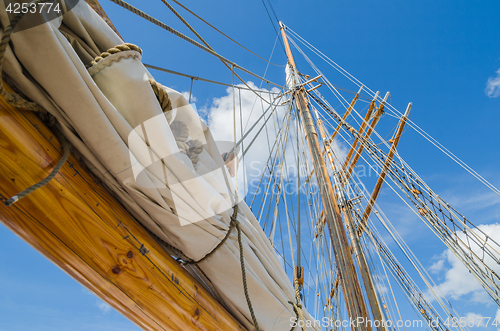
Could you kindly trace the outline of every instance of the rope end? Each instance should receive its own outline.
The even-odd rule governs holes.
[[[5,200],[4,204],[7,206],[9,206],[13,204],[19,200],[18,196],[16,195],[14,196],[9,199]]]

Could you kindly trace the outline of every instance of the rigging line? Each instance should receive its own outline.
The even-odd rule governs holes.
[[[253,144],[263,128],[266,128],[267,130],[267,125],[266,125],[269,119],[274,115],[274,110],[267,118],[266,120],[255,135],[252,140],[244,151],[242,155],[244,156]],[[238,143],[237,147],[243,140],[248,134],[254,126],[245,134],[245,137],[242,137]],[[268,142],[268,147],[270,151],[270,149],[269,140]],[[263,115],[265,114],[264,112]]]
[[[236,113],[235,97],[234,82],[234,66],[231,71],[232,71],[233,75],[232,76],[232,94],[233,116],[233,125],[234,145],[234,151],[236,151],[237,137]],[[235,154],[233,158],[235,166],[235,195],[234,199],[235,201],[235,205],[238,205],[239,201],[238,200],[239,191],[238,193],[238,176],[237,161],[237,157]],[[252,315],[254,322],[254,324],[257,324],[254,316]],[[255,325],[257,329],[258,329],[258,325]],[[240,248],[242,251],[242,248],[240,244]],[[238,233],[240,236],[240,231]],[[252,307],[249,304],[250,308]]]
[[[273,211],[273,220],[271,225],[271,229],[269,238],[272,244],[274,241],[274,235],[276,224],[279,218],[279,211],[278,209],[280,198],[283,192],[277,181],[275,173],[270,170],[271,180],[268,182],[269,184],[274,183],[273,190],[273,195],[275,195],[274,192],[275,192],[274,187],[277,187],[277,193]],[[280,157],[279,149],[281,145],[285,146],[287,141],[288,133],[288,126],[285,124],[289,122],[289,117],[291,116],[287,113],[288,116],[284,119],[281,126],[286,128],[282,131],[282,135],[280,135],[280,143],[275,147],[277,147],[276,151],[276,155],[273,161],[273,165],[272,169],[276,169],[275,168],[274,164],[279,163]],[[271,209],[271,204],[268,208],[268,216]],[[278,174],[282,175],[279,171]]]
[[[286,204],[286,199],[282,197],[281,196],[281,194],[277,196],[277,200],[278,199],[281,197],[283,200],[282,201]],[[281,161],[282,167],[284,166],[282,165],[286,165],[286,159],[285,162]],[[308,267],[309,267],[309,263],[308,263],[307,259],[305,260]],[[288,116],[288,123],[290,120],[290,116]],[[284,153],[283,156],[281,158],[282,160],[285,156],[285,154]],[[289,219],[290,215],[287,215],[287,219]],[[302,250],[301,249],[302,253],[306,253]],[[285,139],[287,137],[286,133],[285,135]],[[279,172],[282,174],[283,174],[283,171]],[[283,177],[284,176],[281,176],[281,181]],[[279,192],[282,192],[282,190],[279,190]],[[292,226],[293,224],[293,218],[292,220]],[[285,209],[286,207],[286,205],[285,204]],[[278,202],[278,201],[279,200],[275,201]],[[289,127],[288,125],[287,128]]]
[[[272,62],[260,56],[249,49],[242,45],[214,26],[189,9],[185,6],[176,0],[171,0],[175,3],[204,23],[216,31],[242,48],[259,58],[275,66],[280,67],[285,67],[285,65],[279,65]]]
[[[441,299],[441,297],[437,295],[434,291],[435,288],[437,288],[433,280],[419,261],[403,240],[399,235],[395,229],[393,229],[395,233],[399,236],[400,241],[396,240],[393,233],[387,227],[387,225],[382,222],[392,236],[398,244],[398,245],[409,261],[413,266],[433,295],[438,301],[440,305],[446,313],[453,317],[453,316],[449,311],[444,303]],[[394,189],[388,182],[387,184],[409,207],[413,210],[403,198]],[[455,313],[458,317],[458,314],[447,300],[443,297],[448,305]],[[401,242],[403,243],[408,251],[403,250]],[[433,228],[432,229],[427,223],[426,225],[437,235]],[[412,254],[414,261],[410,258],[408,254]],[[423,272],[428,278],[424,277],[421,270],[423,270]],[[365,230],[371,231],[370,229],[365,227]],[[376,214],[380,221],[380,215]],[[429,281],[431,282],[433,286],[429,285]],[[419,268],[415,265],[417,264],[421,267]],[[388,220],[388,224],[392,224]],[[418,214],[416,215],[420,218]],[[442,297],[442,293],[440,291],[441,295]],[[381,209],[377,207],[377,209]]]
[[[429,134],[412,121],[408,120],[407,122],[412,128],[446,155],[486,186],[498,195],[500,195],[500,190],[497,188],[464,162],[445,147]],[[289,30],[297,36],[301,41],[305,45],[322,59],[333,67],[358,86],[364,85],[368,91],[374,93],[374,92],[348,72],[313,46],[291,29],[287,27],[287,30]],[[386,107],[396,112],[396,114],[402,115],[396,108],[387,102]]]
[[[244,190],[243,192],[245,193],[244,197],[245,203],[247,198],[246,195],[247,190],[246,185],[247,180],[245,162],[245,158],[243,155],[242,159],[243,177]],[[239,105],[240,125],[240,136],[244,135],[243,134],[243,128],[242,111],[241,92],[241,90],[239,90]],[[242,149],[244,149],[244,144],[242,141]]]
[[[278,132],[277,139],[275,139],[274,143],[268,158],[266,162],[266,167],[264,168],[257,187],[260,187],[263,180],[267,172],[268,169],[271,174],[277,158],[273,158],[273,152],[275,148],[279,148],[282,140],[282,135],[285,130],[282,129],[285,127],[285,122],[284,120]],[[262,214],[264,210],[266,199],[262,198],[259,208],[257,213],[259,222],[262,224]],[[263,197],[267,197],[271,182],[273,181],[270,177],[265,186],[266,186],[265,191]],[[259,191],[255,191],[250,207],[251,209],[259,192]],[[266,226],[268,216],[266,216],[266,221],[264,227]],[[268,166],[271,161],[272,163],[271,167]],[[273,194],[274,197],[274,191]]]
[[[266,135],[267,145],[269,152],[271,148],[270,147],[269,130],[265,122],[264,124]],[[273,122],[272,122],[275,133],[275,138],[276,136],[276,122],[277,122],[274,115],[274,111],[272,114],[273,120]],[[264,105],[262,103],[263,98],[261,96],[261,109],[264,109]],[[255,141],[256,137],[260,134],[260,131],[255,135],[254,139]],[[247,149],[254,143],[252,141],[251,143]],[[266,67],[266,71],[267,73],[267,69]],[[276,105],[275,110],[277,107]]]
[[[269,176],[265,186],[266,186],[259,206],[258,212],[256,214],[260,224],[262,219],[263,208],[265,208],[267,200],[265,198],[269,195],[269,191],[273,178]],[[269,162],[272,162],[271,168],[270,166],[269,171],[271,173],[277,158],[272,158],[273,155],[270,154],[268,159],[266,163],[266,167],[263,171],[258,184],[257,187],[260,187],[263,180],[267,173],[268,167]],[[252,206],[259,192],[257,189],[253,197],[251,205]],[[266,222],[263,227],[264,231],[267,224],[267,215],[266,217]],[[274,196],[274,191],[273,196],[269,201],[271,203]],[[278,138],[275,142],[275,146],[278,142]],[[280,136],[281,132],[282,128],[280,128]],[[282,141],[280,137],[279,142]],[[274,151],[274,145],[273,148]]]
[[[271,183],[275,183],[276,186],[276,177],[273,171],[279,159],[279,150],[280,146],[285,144],[288,131],[288,127],[286,126],[287,120],[288,122],[289,112],[283,121],[279,131],[279,135],[278,135],[272,150],[274,151],[274,147],[277,147],[273,156],[271,152],[265,167],[269,169],[270,176],[267,182],[266,186],[266,191],[261,201],[261,207],[259,207],[259,214],[261,214],[261,208],[264,208],[266,200],[265,198],[268,194],[269,188],[271,187]],[[276,204],[278,204],[281,192],[278,188],[277,195],[276,195],[274,190],[272,191],[273,197],[276,196]],[[271,233],[274,233],[273,229],[275,225],[273,218],[273,222],[271,226]],[[266,217],[266,225],[268,216],[269,218],[270,209],[270,205],[268,208],[268,213]],[[270,160],[272,163],[271,167],[268,167]],[[263,171],[263,177],[266,173],[266,171]],[[272,198],[270,202],[272,204]],[[262,218],[259,216],[259,220]]]
[[[276,20],[276,22],[280,23],[279,22],[279,20],[274,9],[272,4],[270,0],[267,0],[267,1]]]
[[[109,0],[127,10],[128,10],[142,18],[156,25],[180,38],[212,55],[216,57],[220,60],[227,65],[231,65],[238,69],[243,71],[259,79],[267,82],[273,85],[281,88],[282,86],[266,79],[239,65],[227,59],[221,55],[209,48],[199,43],[183,34],[160,21],[147,14],[135,7],[122,0]],[[245,83],[236,73],[235,75],[244,83]]]
[[[257,187],[261,187],[260,186],[268,170],[271,175],[272,173],[272,169],[274,169],[274,165],[277,159],[277,151],[276,153],[276,157],[274,157],[274,148],[278,149],[282,141],[282,136],[286,129],[285,126],[285,121],[283,121],[278,133],[277,138],[276,138],[268,158],[266,162],[266,167],[264,168]],[[270,177],[266,184],[266,189],[264,193],[263,197],[267,197],[272,178]],[[263,198],[260,205],[258,215],[260,215],[258,218],[260,223],[261,213],[262,204],[266,200]],[[252,207],[258,192],[256,192],[250,206]],[[270,161],[272,163],[270,167],[269,166]]]
[[[265,0],[262,0],[262,2],[264,6],[270,20],[274,30],[276,34],[280,41],[280,43],[284,52],[286,53],[284,45],[279,33],[275,26],[274,22],[272,18],[264,1]],[[273,10],[274,12],[274,9]],[[276,15],[275,16],[276,18]]]
[[[247,148],[243,151],[243,155],[245,155],[257,138],[264,127],[266,128],[266,133],[268,145],[268,148],[270,155],[272,151],[269,140],[269,138],[267,130],[267,125],[266,125],[270,118],[273,117],[273,126],[275,130],[275,136],[278,137],[277,133],[276,132],[276,127],[278,123],[278,128],[279,126],[279,120],[277,124],[274,120],[274,110],[268,117],[255,135],[250,143]],[[252,127],[245,135],[240,141],[241,142],[255,126],[255,123]],[[265,112],[264,111],[258,121],[264,116]],[[276,105],[274,109],[278,108],[277,107]],[[286,115],[289,110],[284,114]],[[273,148],[274,150],[274,146],[273,144]],[[276,143],[276,138],[275,141]]]
[[[234,148],[231,149],[227,154],[228,156],[232,154],[239,146],[242,142],[248,135],[256,126],[257,124],[265,115],[271,108],[273,106],[274,100],[273,100],[271,104],[255,122],[252,126],[240,139]],[[255,139],[262,130],[262,129],[266,124],[273,114],[277,107],[276,104],[271,112],[271,113],[267,118],[255,136],[252,142],[247,148],[245,151],[245,154]]]
[[[419,270],[414,263],[409,257],[405,251],[403,249],[403,252],[412,264],[416,269],[417,273],[418,271],[421,277],[432,292],[433,292],[431,287],[427,281],[425,277],[423,277]],[[418,260],[407,246],[405,243],[406,246],[405,246],[409,251],[411,255],[412,253],[413,258],[417,260],[416,261],[420,267],[421,268],[425,271],[424,272],[433,284],[435,287],[435,284],[432,279],[425,270]],[[437,297],[435,293],[433,293],[440,303],[441,307],[452,316],[444,305],[444,303],[439,299],[441,298]],[[387,183],[396,194],[401,198],[402,198],[392,187],[389,183]],[[454,310],[449,303],[449,302],[446,301],[450,307]],[[368,193],[364,187],[363,186],[365,192]],[[402,200],[406,203],[407,205],[406,201]],[[357,174],[354,175],[357,177]],[[401,246],[398,247],[402,248]],[[400,239],[402,240],[401,237]],[[365,161],[366,163],[366,160]],[[370,166],[371,168],[371,165]],[[358,179],[359,181],[359,178]],[[366,200],[366,197],[365,198]],[[390,225],[390,222],[389,223]],[[404,244],[404,241],[403,242]],[[456,312],[455,313],[456,315]]]
[[[266,201],[265,197],[267,197],[272,182],[275,182],[275,177],[272,171],[273,170],[278,159],[278,151],[279,147],[283,142],[286,137],[287,132],[286,121],[286,117],[279,130],[279,134],[276,139],[271,152],[266,163],[266,168],[269,169],[264,169],[263,173],[259,182],[259,186],[265,174],[266,174],[266,170],[269,170],[270,175],[269,179],[266,184],[267,186],[259,207],[259,212],[257,213],[259,222],[261,222],[263,210],[264,210]],[[252,205],[257,195],[256,193],[252,201]],[[269,166],[269,162],[273,162],[270,168]],[[273,199],[276,193],[273,190]],[[276,146],[276,152],[273,154],[274,149]],[[265,219],[267,220],[268,215]]]
[[[301,201],[300,196],[300,174],[299,170],[300,166],[299,141],[299,121],[296,121],[296,137],[297,159],[297,230],[297,265],[300,270],[301,263],[300,258],[301,237],[301,232],[300,205]]]
[[[203,43],[206,47],[212,51],[214,51],[214,50],[201,36],[173,7],[165,0],[161,0],[181,21],[184,25],[190,29]],[[225,66],[248,88],[251,89],[250,87],[234,70],[235,65],[233,64],[229,65],[229,64],[222,61]],[[267,101],[262,98],[259,94],[252,90],[254,94],[255,94],[267,103],[269,103]]]
[[[232,85],[230,84],[203,78],[196,76],[191,75],[182,73],[168,69],[148,64],[143,63],[143,65],[147,68],[163,72],[180,76],[189,78],[193,80],[203,81],[206,82],[220,85],[228,87],[232,87]],[[250,88],[244,87],[236,85],[235,84],[234,88],[245,90],[253,90]],[[258,90],[252,89],[255,91],[260,93],[267,92],[269,91],[262,90]],[[280,94],[277,92],[268,92],[275,95],[276,95]]]
[[[245,130],[249,123],[251,117],[252,112],[253,113],[255,105],[257,101],[257,99],[255,99],[254,104],[253,102],[252,108],[248,117],[247,122],[245,125]],[[275,44],[274,42],[273,48],[270,55],[269,59],[272,59],[275,49],[276,45],[276,43],[278,39],[275,39]],[[268,69],[269,69],[269,64],[267,64],[264,72],[263,77],[266,77]],[[259,88],[260,90],[262,87],[263,81],[260,81]],[[269,92],[271,90],[268,83],[268,88]],[[283,90],[284,89],[280,90],[283,91]],[[269,94],[271,94],[270,92]]]
[[[192,92],[193,82],[193,78],[191,78],[190,90],[189,94],[189,98],[188,103],[191,103]]]

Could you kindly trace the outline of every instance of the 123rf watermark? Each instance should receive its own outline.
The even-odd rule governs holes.
[[[495,318],[478,316],[473,316],[469,317],[463,317],[459,318],[455,317],[444,320],[440,320],[434,319],[426,321],[418,320],[400,320],[396,321],[386,320],[376,320],[366,319],[363,317],[359,317],[355,319],[350,318],[343,320],[337,320],[325,317],[320,320],[310,319],[312,320],[299,320],[295,317],[290,318],[290,327],[313,327],[334,328],[338,328],[342,327],[346,328],[367,327],[409,327],[420,328],[424,327],[424,322],[428,327],[435,328],[443,325],[449,328],[452,327],[487,327],[491,325],[498,327],[500,326],[500,321]]]

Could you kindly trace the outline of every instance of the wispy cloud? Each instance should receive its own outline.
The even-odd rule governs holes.
[[[189,92],[187,91],[182,92],[181,93],[184,97],[184,98],[192,103],[197,101],[197,98]],[[191,95],[191,99],[190,97]]]
[[[493,98],[499,97],[500,95],[500,70],[499,68],[496,72],[496,77],[489,77],[487,82],[486,84],[485,93],[488,97]]]
[[[429,271],[435,274],[437,274],[441,272],[444,268],[445,266],[445,259],[440,259],[429,267]]]
[[[97,301],[96,304],[100,311],[104,314],[106,314],[110,312],[112,307],[108,304],[102,301]]]
[[[467,295],[471,295],[469,301],[484,304],[488,306],[493,303],[485,291],[480,284],[461,261],[448,249],[442,254],[440,259],[429,269],[439,269],[444,271],[444,280],[436,286],[444,295],[453,299],[459,299]],[[497,241],[500,239],[500,223],[495,224],[481,225],[477,227],[491,238]],[[484,262],[498,274],[500,271],[500,267],[489,256],[485,256]],[[476,255],[481,256],[481,248],[472,244],[472,249]],[[444,268],[445,263],[451,266],[448,270]],[[429,299],[432,296],[428,295]]]

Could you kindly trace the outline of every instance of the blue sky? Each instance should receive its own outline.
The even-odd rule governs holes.
[[[466,1],[316,1],[312,2],[271,0],[279,19],[330,57],[372,89],[391,92],[391,103],[402,111],[408,102],[413,102],[411,119],[493,184],[500,188],[500,177],[498,173],[500,138],[500,97],[495,97],[500,86],[500,2],[491,0],[478,2]],[[1,251],[6,252],[0,273],[0,331],[23,330],[139,330],[136,326],[108,307],[5,228],[0,225]],[[500,198],[489,191],[414,132],[408,129],[401,141],[399,151],[402,156],[438,194],[447,200],[476,224],[500,224]],[[155,26],[134,16],[109,1],[100,1],[125,41],[139,45],[144,51],[143,62],[198,76],[230,83],[232,75],[219,61]],[[276,36],[262,2],[192,0],[185,5],[253,51],[265,58],[270,56]],[[382,191],[380,203],[405,240],[439,284],[446,284],[450,273],[458,272],[444,254],[446,247],[433,237],[428,229],[398,203],[389,189]],[[266,63],[234,45],[179,8],[184,16],[221,55],[263,76],[266,69]],[[472,290],[465,293],[447,292],[453,304],[462,316],[472,313],[492,317],[498,312],[495,306],[474,298],[480,291]],[[214,101],[227,96],[226,88],[195,81],[193,87],[197,107],[207,115],[214,109]],[[191,35],[159,0],[130,0],[129,2],[184,33]],[[155,78],[163,84],[181,91],[189,91],[191,80],[152,71]],[[280,84],[284,82],[283,68],[270,66],[266,77]],[[285,64],[286,58],[278,43],[272,60],[275,64]],[[300,70],[309,70],[303,60],[296,59]]]

